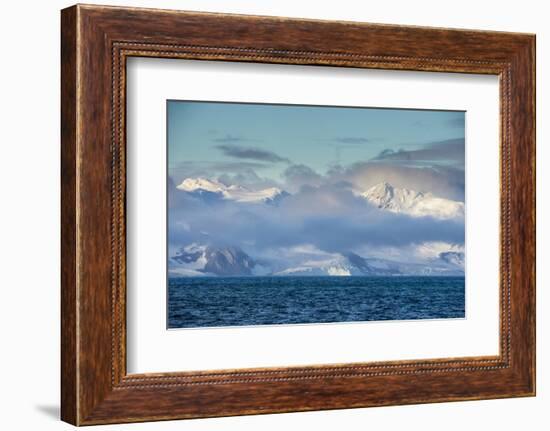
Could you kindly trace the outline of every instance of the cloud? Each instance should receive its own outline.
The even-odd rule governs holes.
[[[328,172],[326,181],[332,183],[340,181],[346,181],[352,184],[359,190],[365,190],[381,182],[387,182],[398,188],[405,188],[423,192],[430,192],[439,197],[456,200],[464,201],[464,191],[465,179],[464,170],[460,167],[443,165],[439,166],[410,166],[405,164],[385,163],[368,161],[356,163],[347,167],[335,166]]]
[[[226,156],[241,159],[254,160],[263,162],[276,163],[284,162],[285,163],[290,163],[289,159],[280,156],[273,152],[254,147],[247,147],[235,145],[219,145],[215,147],[220,150]]]
[[[298,164],[289,166],[282,174],[285,180],[287,185],[290,190],[296,190],[305,185],[316,186],[322,184],[324,180],[322,176],[316,172],[311,168],[303,164]]]
[[[187,177],[205,177],[219,180],[227,184],[241,184],[253,189],[272,187],[279,187],[291,193],[295,193],[305,186],[317,187],[342,183],[351,184],[356,191],[363,191],[381,182],[388,182],[397,188],[405,188],[423,192],[430,192],[439,197],[456,200],[464,201],[465,176],[464,171],[464,139],[435,142],[413,151],[394,151],[388,148],[382,152],[373,160],[358,162],[347,166],[333,165],[326,174],[321,174],[305,164],[289,164],[281,175],[282,185],[275,179],[264,178],[261,171],[270,168],[278,161],[288,160],[274,153],[255,148],[228,146],[221,146],[226,153],[240,156],[242,160],[219,162],[197,161],[180,163],[170,168],[170,174],[178,184]],[[244,157],[254,157],[257,159],[244,159]],[[423,161],[424,157],[432,160]]]
[[[223,154],[236,160],[224,162],[180,162],[174,181],[182,181],[178,175],[215,177],[226,184],[239,184],[252,188],[279,187],[292,193],[274,205],[238,203],[229,200],[219,199],[207,201],[175,189],[174,182],[169,179],[169,247],[175,249],[192,243],[239,246],[256,259],[279,257],[292,263],[292,256],[285,251],[303,248],[305,243],[321,253],[339,253],[354,252],[364,256],[376,255],[376,250],[401,250],[407,260],[421,244],[432,243],[456,244],[460,248],[464,243],[464,220],[439,220],[429,217],[415,217],[378,210],[357,194],[385,180],[396,187],[431,193],[439,197],[464,201],[464,138],[429,143],[415,150],[384,150],[375,159],[346,166],[335,165],[323,175],[305,164],[292,164],[290,160],[275,153],[258,148],[231,144],[216,146]],[[261,176],[261,170],[283,162],[288,164],[282,175],[283,186]]]
[[[442,241],[454,244],[464,244],[464,220],[437,220],[429,217],[419,218],[382,211],[372,206],[364,199],[353,194],[348,184],[340,183],[315,187],[305,186],[295,194],[284,199],[277,206],[237,203],[230,201],[219,201],[213,204],[204,203],[199,200],[185,202],[183,206],[170,208],[169,219],[170,244],[175,247],[196,242],[218,245],[238,245],[251,252],[252,256],[263,256],[271,250],[281,250],[308,244],[323,252],[338,253],[381,247],[405,247],[430,241]]]
[[[447,140],[434,142],[427,144],[422,148],[415,150],[406,150],[400,149],[396,151],[389,149],[385,149],[371,160],[380,161],[407,162],[441,162],[445,161],[450,162],[464,164],[465,158],[465,142],[464,138],[456,138]]]
[[[377,157],[378,158],[383,158],[390,155],[394,154],[394,150],[390,149],[383,149],[385,150],[381,151]]]
[[[230,134],[226,134],[225,136],[213,139],[214,142],[217,142],[225,144],[232,144],[242,142],[250,141],[249,139],[242,137],[240,137],[234,136]]]
[[[225,173],[221,175],[216,179],[224,184],[228,186],[231,185],[239,185],[244,186],[252,190],[258,190],[273,187],[282,188],[282,185],[272,179],[261,177],[252,169],[246,169],[235,174]]]

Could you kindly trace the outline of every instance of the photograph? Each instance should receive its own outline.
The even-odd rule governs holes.
[[[465,111],[367,107],[304,105],[181,100],[167,100],[167,329],[439,319],[465,319],[465,137]]]
[[[550,385],[549,373],[540,374],[549,326],[536,288],[545,285],[542,249],[545,213],[550,192],[537,195],[537,185],[550,183],[550,170],[536,168],[548,146],[536,145],[536,135],[543,136],[550,110],[541,87],[549,88],[543,53],[550,52],[550,27],[542,3],[529,0],[513,7],[468,0],[451,9],[433,0],[386,2],[254,2],[163,2],[119,0],[100,5],[47,2],[8,2],[3,9],[8,50],[4,96],[10,116],[4,126],[6,217],[5,311],[0,314],[8,338],[5,391],[10,401],[4,429],[65,429],[69,426],[118,425],[122,429],[280,430],[285,429],[378,429],[467,430],[489,422],[500,431],[524,429],[528,423],[547,423],[549,400],[539,388]]]

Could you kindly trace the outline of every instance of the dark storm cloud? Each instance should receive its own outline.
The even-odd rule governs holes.
[[[273,152],[254,147],[249,147],[234,145],[219,145],[215,147],[220,150],[226,156],[234,158],[250,160],[273,163],[278,163],[282,162],[286,163],[290,163],[289,159],[280,156]]]
[[[465,142],[464,138],[452,139],[430,143],[419,149],[415,150],[406,150],[400,149],[396,151],[392,149],[385,149],[377,156],[372,160],[379,161],[406,162],[448,162],[464,164],[465,156]]]

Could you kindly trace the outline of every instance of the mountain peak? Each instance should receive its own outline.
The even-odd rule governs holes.
[[[363,196],[368,196],[391,199],[394,195],[394,187],[389,183],[384,181],[373,186],[368,189],[363,194]]]
[[[276,187],[271,187],[259,190],[252,190],[240,185],[227,185],[219,181],[199,177],[197,178],[186,178],[181,184],[177,186],[177,189],[197,195],[206,195],[212,197],[244,203],[256,203],[260,202],[269,203],[275,203],[282,198],[288,195],[288,193]]]
[[[220,182],[200,177],[197,178],[186,178],[181,184],[176,187],[177,189],[186,191],[191,192],[199,190],[203,190],[216,193],[221,192],[227,187]]]
[[[403,213],[411,216],[418,217],[429,216],[440,219],[449,219],[464,216],[464,203],[447,199],[435,197],[430,193],[425,193],[403,188],[397,188],[386,182],[381,182],[363,192],[361,196],[372,204],[381,209],[396,213]]]
[[[240,248],[234,246],[216,247],[194,244],[181,248],[171,259],[174,265],[171,269],[173,274],[177,274],[180,269],[179,275],[183,275],[212,274],[222,276],[251,275],[256,262]]]

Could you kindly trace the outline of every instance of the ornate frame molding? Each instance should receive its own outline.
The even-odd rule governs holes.
[[[534,239],[534,36],[515,34],[286,19],[78,5],[62,11],[62,213],[62,339],[62,418],[75,425],[336,408],[534,395],[534,360]],[[125,199],[126,121],[126,59],[131,56],[336,66],[366,68],[494,74],[500,76],[501,112],[501,213],[500,352],[498,356],[257,369],[126,375]],[[322,42],[300,42],[315,33]],[[254,29],[270,29],[257,36]]]

